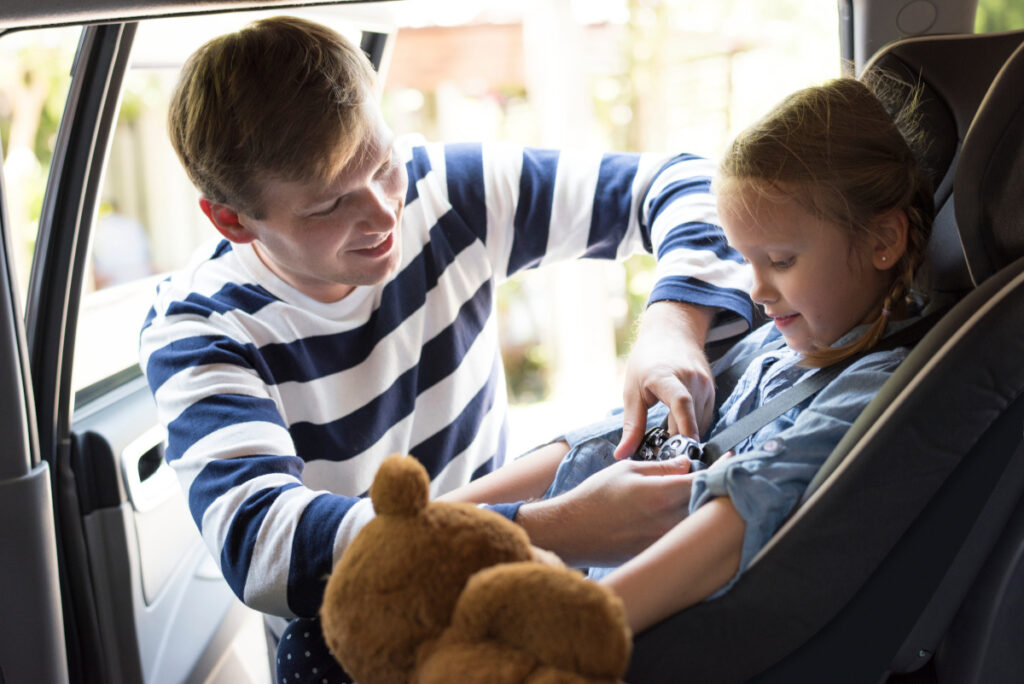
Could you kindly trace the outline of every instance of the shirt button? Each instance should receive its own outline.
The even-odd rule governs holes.
[[[782,448],[782,444],[780,440],[776,439],[770,439],[763,443],[762,450],[768,453],[774,453],[778,451]]]

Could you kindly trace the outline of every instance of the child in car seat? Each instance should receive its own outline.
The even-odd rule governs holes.
[[[602,580],[623,598],[633,629],[642,629],[687,606],[727,590],[792,511],[814,474],[907,352],[905,348],[871,352],[885,335],[909,323],[908,299],[915,270],[922,260],[934,213],[931,184],[906,139],[872,90],[857,79],[841,79],[794,93],[734,141],[720,165],[715,184],[720,220],[729,242],[751,266],[754,275],[751,297],[773,321],[749,336],[732,356],[764,347],[780,335],[786,346],[755,356],[720,409],[711,437],[810,374],[861,353],[860,357],[816,395],[795,406],[736,445],[732,455],[691,476],[689,516],[640,554],[608,573]],[[595,447],[592,435],[575,435],[567,441],[577,453]],[[563,463],[560,475],[576,460],[572,454]],[[551,494],[566,486],[557,475]]]
[[[914,272],[922,260],[934,213],[931,183],[908,142],[913,123],[906,109],[895,122],[869,85],[846,77],[793,93],[734,141],[719,166],[714,185],[721,223],[730,244],[748,261],[754,274],[751,296],[772,320],[735,346],[730,359],[752,358],[733,390],[716,413],[711,438],[795,384],[844,360],[849,364],[823,388],[754,431],[709,468],[685,475],[664,475],[677,480],[683,505],[688,501],[689,515],[636,555],[615,568],[591,568],[591,573],[623,597],[631,627],[639,631],[690,605],[728,590],[793,510],[816,472],[860,413],[907,354],[906,347],[877,348],[883,338],[909,325],[916,315],[909,303]],[[593,488],[657,463],[615,462],[613,455],[622,427],[621,415],[571,434],[539,450],[539,461],[554,456],[558,471],[544,479],[537,471],[521,477],[517,494],[530,476],[549,485],[544,497],[553,497],[573,487]],[[448,497],[482,501],[499,500],[515,476],[498,471]],[[587,566],[586,539],[580,539],[580,554],[566,561]],[[652,409],[647,425],[659,423],[669,411],[663,406]]]

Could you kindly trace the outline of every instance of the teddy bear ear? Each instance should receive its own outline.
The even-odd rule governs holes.
[[[415,458],[409,456],[391,455],[381,465],[370,488],[370,496],[377,515],[396,515],[413,516],[426,507],[429,499],[429,478],[425,469]]]

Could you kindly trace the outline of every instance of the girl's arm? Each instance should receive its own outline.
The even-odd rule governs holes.
[[[543,446],[508,463],[496,470],[437,498],[442,501],[496,504],[530,500],[540,498],[548,488],[553,480],[559,464],[569,449],[568,443],[559,441]]]
[[[601,580],[622,598],[631,629],[636,633],[685,608],[699,602],[727,583],[739,569],[745,523],[728,497],[719,497],[702,506],[649,547]]]

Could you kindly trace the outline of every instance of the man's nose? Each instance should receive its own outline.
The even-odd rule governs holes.
[[[401,200],[391,197],[379,184],[372,184],[369,189],[366,200],[367,204],[367,219],[374,227],[384,230],[389,230],[396,225]]]

